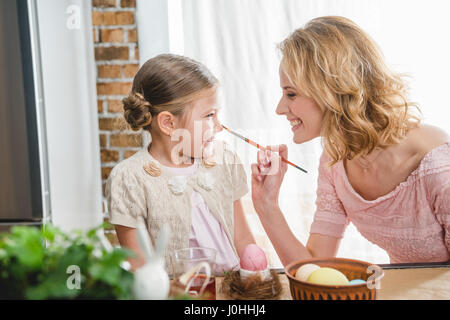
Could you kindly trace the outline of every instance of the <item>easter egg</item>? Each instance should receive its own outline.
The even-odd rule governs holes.
[[[304,264],[297,270],[295,274],[295,278],[301,281],[307,281],[308,278],[312,272],[320,268],[321,267],[315,264]]]
[[[353,285],[366,284],[366,281],[359,279],[355,279],[350,281],[349,281],[348,285]]]
[[[267,261],[266,256],[264,252],[260,247],[255,244],[248,244],[244,249],[241,257],[240,264],[241,268],[247,270],[252,271],[256,271],[265,270],[267,267]]]
[[[347,285],[349,281],[343,273],[333,268],[323,267],[312,272],[308,278],[307,281],[311,283],[323,285]]]

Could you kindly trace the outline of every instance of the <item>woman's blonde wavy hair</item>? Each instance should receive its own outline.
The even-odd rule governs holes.
[[[351,20],[342,17],[330,16],[313,19],[302,28],[296,30],[278,46],[282,55],[281,69],[301,94],[314,100],[324,113],[321,130],[322,142],[325,150],[332,159],[331,165],[343,159],[351,159],[369,154],[377,147],[384,148],[397,143],[404,137],[411,126],[420,123],[420,117],[411,112],[413,106],[420,112],[418,105],[407,100],[408,89],[403,75],[392,72],[385,63],[383,55],[373,40]]]

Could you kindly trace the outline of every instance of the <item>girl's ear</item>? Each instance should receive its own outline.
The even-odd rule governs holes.
[[[175,119],[174,115],[167,111],[163,111],[157,115],[157,122],[160,129],[163,134],[170,136],[175,129],[175,124],[174,126]]]

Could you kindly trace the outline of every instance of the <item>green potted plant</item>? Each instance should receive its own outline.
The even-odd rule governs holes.
[[[105,224],[86,232],[77,231],[69,233],[64,232],[49,223],[42,228],[17,226],[12,228],[11,233],[0,234],[0,299],[132,299],[133,274],[123,267],[128,257],[132,255],[131,251],[120,248],[114,248],[104,245],[106,240],[102,233]]]

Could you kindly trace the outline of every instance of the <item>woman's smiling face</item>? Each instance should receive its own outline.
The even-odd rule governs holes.
[[[323,116],[323,112],[314,100],[310,98],[302,96],[288,78],[284,72],[280,69],[280,85],[283,91],[283,94],[275,112],[280,115],[285,115],[292,127],[293,135],[293,141],[298,144],[309,141],[320,136],[321,127]]]

